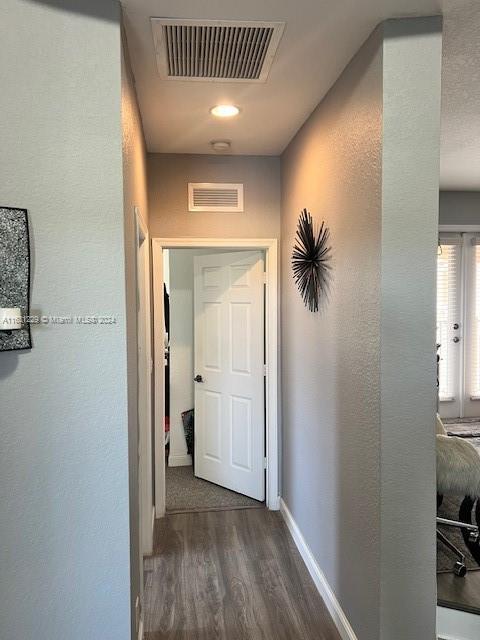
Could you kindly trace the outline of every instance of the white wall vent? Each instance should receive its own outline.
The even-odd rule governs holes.
[[[244,197],[243,184],[223,183],[188,183],[188,207],[190,212],[216,212],[235,213],[244,211]]]
[[[265,82],[285,26],[283,22],[256,22],[209,20],[192,20],[157,18],[151,18],[159,75],[164,79],[175,80],[254,82]]]

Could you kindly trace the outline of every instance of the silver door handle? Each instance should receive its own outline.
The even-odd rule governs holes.
[[[197,375],[194,377],[194,381],[199,383],[203,383],[204,381],[202,376],[201,375]]]

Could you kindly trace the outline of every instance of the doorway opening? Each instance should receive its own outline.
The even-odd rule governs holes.
[[[455,421],[459,419],[466,422],[480,422],[480,277],[480,232],[452,232],[440,231],[437,270],[437,341],[439,352],[439,411],[442,418]]]
[[[263,506],[265,493],[264,450],[265,435],[264,388],[264,252],[240,250],[233,252],[211,249],[171,249],[164,252],[165,386],[166,513],[256,507]]]
[[[263,507],[278,509],[277,384],[277,250],[276,240],[164,240],[156,238],[153,242],[155,367],[155,477],[156,515],[161,518],[165,513]]]
[[[438,602],[440,606],[480,615],[480,505],[477,497],[480,492],[480,227],[447,226],[440,226],[437,262],[437,351],[438,355],[437,480],[437,576]]]

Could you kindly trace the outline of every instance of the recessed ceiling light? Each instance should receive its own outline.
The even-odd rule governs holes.
[[[214,140],[210,142],[210,143],[213,149],[217,152],[224,152],[230,150],[231,146],[231,142],[227,140]]]
[[[239,114],[239,108],[234,105],[224,104],[220,104],[222,105],[217,105],[213,107],[210,111],[213,116],[219,117],[226,118],[235,116]]]

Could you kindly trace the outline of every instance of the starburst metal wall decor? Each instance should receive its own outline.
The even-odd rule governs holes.
[[[321,298],[327,296],[331,272],[331,249],[329,245],[330,231],[323,221],[317,232],[310,213],[304,208],[299,217],[294,248],[292,254],[292,262],[293,276],[306,307],[312,312],[318,312]]]

